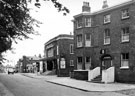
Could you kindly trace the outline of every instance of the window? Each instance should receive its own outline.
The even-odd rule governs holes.
[[[110,44],[110,29],[105,29],[104,34],[104,45],[109,44]]]
[[[54,50],[55,49],[51,48],[47,50],[48,57],[53,57],[54,55]]]
[[[86,33],[85,36],[85,45],[86,47],[90,47],[91,45],[91,35],[88,33]]]
[[[122,42],[129,42],[129,27],[125,27],[127,28],[122,28],[122,34],[121,32],[122,36],[121,34],[122,38],[121,36]]]
[[[130,18],[129,17],[129,10],[128,9],[124,9],[123,11],[122,9],[122,19]]]
[[[78,19],[77,22],[77,28],[82,28],[82,19]]]
[[[57,44],[57,55],[59,55],[59,46]]]
[[[82,57],[78,57],[77,59],[77,63],[80,64],[82,63]]]
[[[70,66],[74,66],[74,62],[73,61],[75,60],[70,60]]]
[[[129,68],[129,53],[122,53],[121,56],[121,68]]]
[[[88,64],[86,63],[91,63],[91,58],[89,56],[85,58],[85,63]]]
[[[111,20],[110,16],[111,17],[109,13],[108,15],[104,15],[104,24],[112,22],[111,21],[110,18]]]
[[[87,70],[88,69],[89,70],[91,66],[91,60],[90,56],[86,57],[85,58],[85,69]]]
[[[82,47],[82,35],[77,35],[77,47]]]
[[[74,44],[70,44],[70,54],[73,54],[74,53],[73,48],[74,50],[73,45]]]
[[[85,18],[85,27],[91,27],[91,18]]]

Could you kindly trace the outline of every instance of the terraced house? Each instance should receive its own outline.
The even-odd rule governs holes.
[[[93,81],[97,79],[98,81],[105,82],[112,82],[116,81],[123,82],[134,82],[135,80],[135,0],[131,0],[111,7],[108,6],[107,1],[104,1],[103,4],[102,9],[96,12],[91,13],[91,9],[89,4],[88,2],[84,2],[82,8],[82,13],[75,15],[73,21],[74,25],[75,53],[75,68],[73,78],[86,80]]]

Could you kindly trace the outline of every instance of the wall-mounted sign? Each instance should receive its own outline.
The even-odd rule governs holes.
[[[60,64],[60,68],[63,69],[67,68],[66,67],[65,58],[61,58]]]

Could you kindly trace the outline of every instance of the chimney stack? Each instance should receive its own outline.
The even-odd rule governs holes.
[[[91,10],[90,5],[89,7],[89,2],[83,2],[82,11],[83,12],[90,12]]]
[[[107,0],[106,0],[102,2],[104,3],[103,4],[102,9],[107,8],[108,7]]]

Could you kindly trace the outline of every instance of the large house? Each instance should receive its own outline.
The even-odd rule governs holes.
[[[69,76],[71,71],[73,71],[74,67],[74,48],[73,35],[62,34],[60,35],[59,35],[51,39],[47,42],[45,43],[44,52],[45,55],[43,61],[44,62],[46,71],[52,71],[52,74],[54,74],[60,77],[63,76]]]
[[[101,82],[112,82],[116,81],[125,82],[134,82],[135,80],[135,0],[131,0],[111,7],[108,6],[107,1],[105,1],[104,0],[102,9],[96,12],[91,13],[91,9],[88,2],[84,2],[82,8],[82,13],[79,14],[74,16],[74,21],[73,19],[74,27],[74,40],[75,46],[74,44],[75,50],[75,68],[73,78],[79,79],[83,79],[91,81],[95,79],[93,78],[100,77]]]

